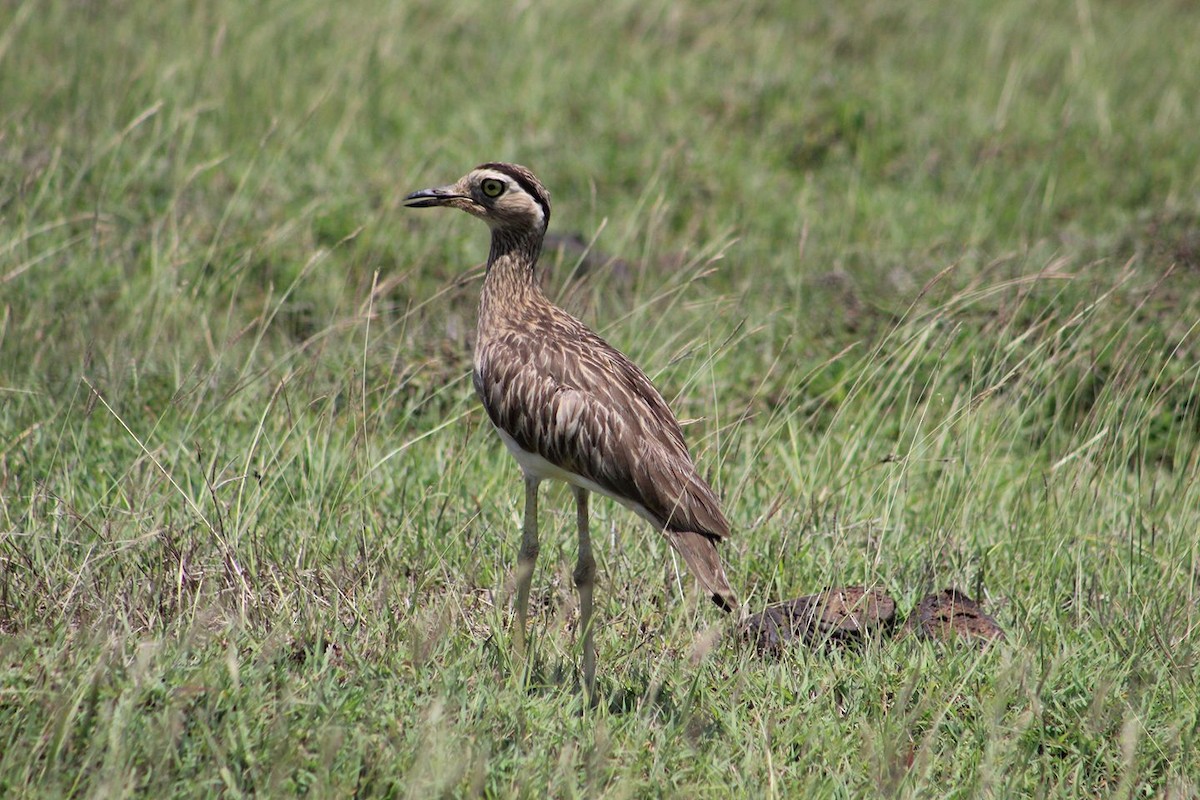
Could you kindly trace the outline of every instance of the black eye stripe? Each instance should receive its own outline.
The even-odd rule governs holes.
[[[520,168],[513,168],[516,166],[500,162],[490,162],[481,165],[476,169],[491,169],[506,176],[515,182],[536,201],[542,210],[544,221],[548,225],[550,217],[549,199],[542,188],[523,173]]]

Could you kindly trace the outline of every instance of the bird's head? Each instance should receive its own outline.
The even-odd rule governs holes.
[[[550,216],[549,193],[529,170],[519,165],[506,163],[486,163],[476,168],[453,184],[414,192],[405,197],[405,205],[414,208],[446,206],[459,209],[482,219],[494,230],[517,230],[534,232],[539,236],[545,232]]]

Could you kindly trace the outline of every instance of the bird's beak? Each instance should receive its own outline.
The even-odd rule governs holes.
[[[451,204],[455,200],[471,200],[469,196],[462,194],[457,185],[452,185],[416,191],[410,194],[404,199],[405,207],[418,208],[442,206]]]

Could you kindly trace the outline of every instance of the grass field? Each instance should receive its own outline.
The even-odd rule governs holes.
[[[685,797],[1197,797],[1200,780],[1200,7],[1190,2],[689,2],[662,0],[551,3],[15,0],[0,3],[0,796],[366,796]],[[882,585],[905,611],[925,592],[954,585],[983,600],[1009,637],[986,651],[906,639],[767,659],[704,632],[724,625],[657,534],[616,504],[597,500],[599,705],[588,709],[578,686],[572,505],[562,487],[544,493],[530,668],[512,668],[510,588],[523,506],[519,472],[484,420],[467,376],[486,229],[463,215],[407,212],[402,197],[493,159],[529,164],[554,194],[553,233],[579,235],[592,249],[546,252],[547,291],[644,366],[672,405],[737,531],[722,555],[750,610],[839,583]]]

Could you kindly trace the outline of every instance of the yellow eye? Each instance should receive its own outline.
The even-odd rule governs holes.
[[[491,178],[487,178],[482,181],[481,188],[485,196],[489,198],[495,198],[501,195],[505,188],[505,184],[499,180]]]

